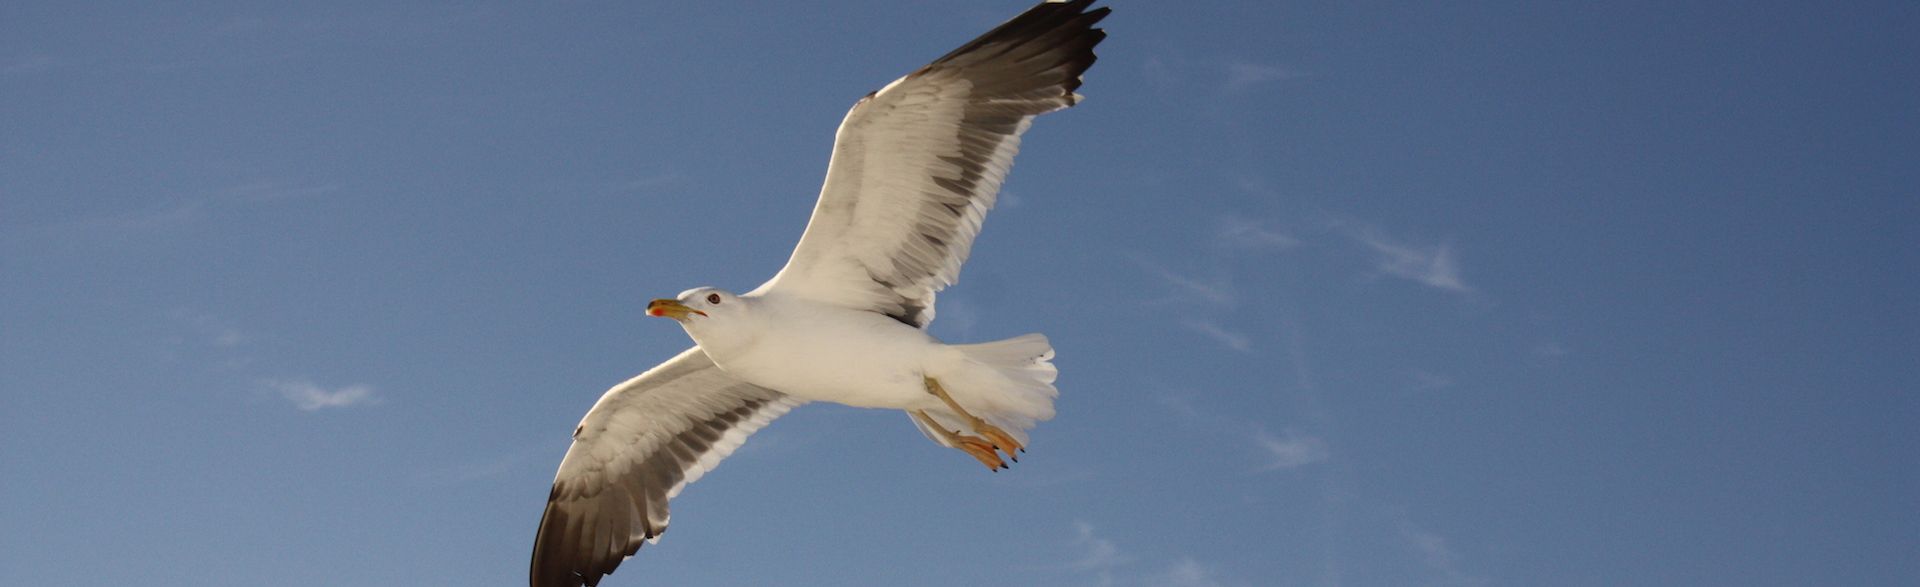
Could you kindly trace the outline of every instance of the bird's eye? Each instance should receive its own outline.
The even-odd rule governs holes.
[[[721,303],[722,299],[720,295],[716,293],[710,293],[706,299],[708,303],[713,304],[717,304]]]

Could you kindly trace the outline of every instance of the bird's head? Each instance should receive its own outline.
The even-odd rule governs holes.
[[[655,299],[647,305],[647,312],[649,316],[670,318],[690,329],[699,324],[715,320],[724,321],[729,316],[741,312],[743,305],[739,297],[727,291],[709,287],[700,287],[682,292],[674,299]]]

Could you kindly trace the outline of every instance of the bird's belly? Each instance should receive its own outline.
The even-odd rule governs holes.
[[[728,372],[749,382],[810,401],[828,401],[859,407],[903,409],[925,408],[937,400],[926,391],[924,380],[926,354],[942,346],[918,331],[908,328],[901,332],[862,330],[853,333],[811,330],[803,330],[801,334],[763,339],[751,348],[717,363]]]

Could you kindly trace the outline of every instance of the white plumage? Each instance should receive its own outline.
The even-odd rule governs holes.
[[[941,445],[957,448],[997,471],[1026,444],[1028,429],[1054,415],[1053,349],[1039,333],[983,344],[948,345],[927,334],[937,291],[955,282],[1033,117],[1075,105],[1081,74],[1096,60],[1091,50],[1105,35],[1094,26],[1109,10],[1088,8],[1092,0],[1041,4],[857,102],[842,121],[817,206],[787,265],[769,281],[745,295],[700,287],[650,305],[648,313],[678,320],[697,346],[608,391],[585,416],[558,471],[535,542],[530,581],[534,587],[592,585],[667,528],[667,501],[738,447],[748,436],[797,405],[811,400],[907,411],[921,431]]]

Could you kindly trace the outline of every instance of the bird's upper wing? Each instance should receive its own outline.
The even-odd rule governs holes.
[[[556,476],[537,534],[531,562],[530,582],[533,587],[594,585],[646,542],[654,540],[665,530],[669,519],[668,500],[732,453],[747,437],[802,401],[739,380],[719,370],[699,347],[695,347],[609,390],[583,418]]]
[[[1082,74],[1095,60],[1092,49],[1106,34],[1092,26],[1109,13],[1107,7],[1086,11],[1092,0],[1043,3],[857,102],[840,125],[823,189],[805,232],[784,269],[757,291],[775,291],[825,302],[878,311],[917,327],[932,321],[934,293],[954,282],[1018,149],[1020,137],[1035,116],[1075,105]]]

